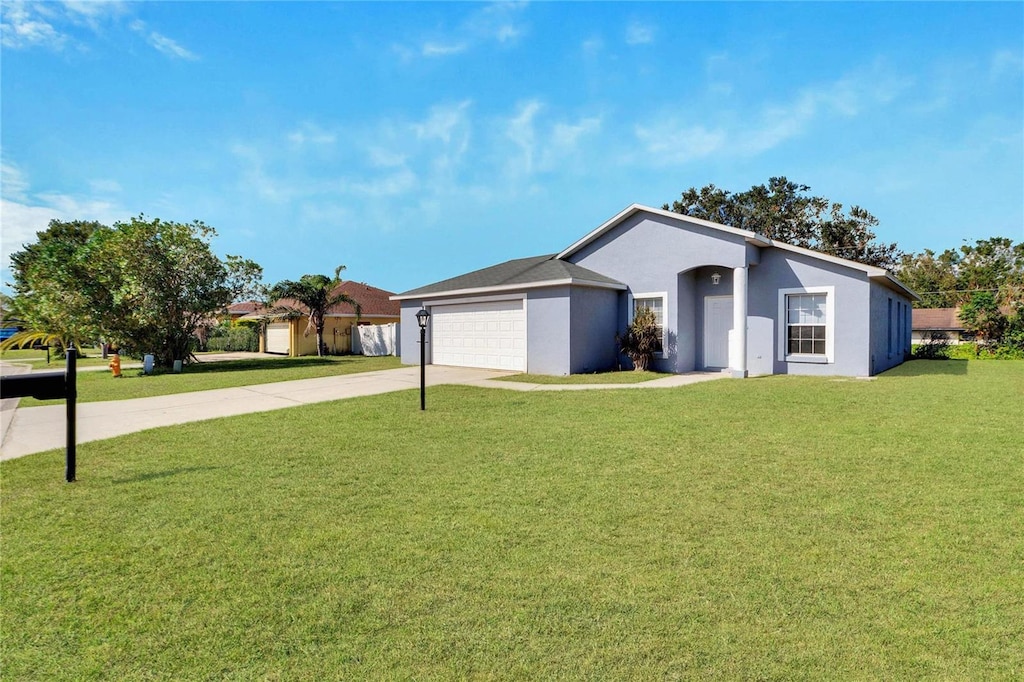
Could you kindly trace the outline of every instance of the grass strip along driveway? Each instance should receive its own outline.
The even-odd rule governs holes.
[[[77,375],[78,402],[89,402],[141,398],[180,393],[358,373],[397,368],[402,366],[399,358],[392,356],[374,357],[344,356],[281,358],[265,358],[188,364],[181,373],[162,371],[147,376],[139,369],[125,370],[121,378],[114,378],[109,372],[82,372]],[[32,398],[22,398],[19,407],[57,404],[61,401],[39,401]]]
[[[557,376],[534,374],[515,374],[499,378],[498,381],[524,382],[545,385],[570,384],[634,384],[672,376],[674,374],[649,371],[615,371],[609,372],[582,374],[576,374],[565,376]]]
[[[59,451],[2,463],[3,676],[12,679],[381,679],[869,678],[1018,679],[1024,666],[1024,484],[1020,424],[1024,393],[1024,362],[915,362],[870,381],[791,377],[709,382],[672,390],[523,393],[453,386],[432,388],[425,413],[411,391],[161,429],[79,446],[79,483],[62,484]]]

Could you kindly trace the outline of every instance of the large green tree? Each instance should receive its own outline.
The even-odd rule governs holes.
[[[241,297],[249,296],[258,288],[262,270],[256,263],[232,255],[222,260],[213,253],[210,244],[216,230],[199,221],[180,223],[140,216],[110,227],[95,223],[52,221],[48,229],[37,234],[37,241],[12,256],[12,271],[19,300],[24,302],[26,323],[36,331],[63,334],[76,341],[101,337],[134,355],[152,353],[158,365],[168,366],[178,359],[187,360],[191,354],[193,335],[199,323]]]
[[[37,241],[11,255],[11,268],[18,313],[21,322],[29,331],[48,338],[65,347],[72,342],[77,344],[98,338],[101,333],[100,321],[109,309],[111,298],[110,291],[99,284],[93,273],[96,265],[90,261],[92,240],[101,232],[109,229],[97,222],[52,220],[46,230],[37,233]]]
[[[854,204],[846,213],[842,204],[822,197],[808,195],[811,187],[790,181],[784,177],[771,177],[767,185],[757,185],[744,192],[734,193],[711,184],[699,189],[691,187],[670,205],[663,205],[663,209],[755,232],[776,240],[891,270],[898,264],[901,253],[895,243],[889,244],[878,242],[874,231],[879,221],[866,210]]]
[[[278,301],[274,309],[279,312],[295,312],[307,316],[308,322],[306,332],[315,331],[318,356],[324,356],[326,348],[323,337],[326,315],[330,308],[341,303],[347,303],[355,307],[357,318],[361,313],[361,305],[349,296],[337,290],[341,282],[340,273],[346,268],[342,265],[337,267],[333,278],[319,274],[305,274],[298,281],[282,280],[270,288],[270,299]]]
[[[921,295],[920,308],[955,307],[967,304],[977,292],[991,293],[998,306],[1013,308],[1024,302],[1024,242],[1016,243],[1006,237],[993,237],[937,253],[927,249],[919,254],[903,255],[897,274],[901,280]]]

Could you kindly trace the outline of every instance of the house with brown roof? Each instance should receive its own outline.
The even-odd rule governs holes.
[[[227,316],[231,321],[235,321],[244,316],[254,312],[260,308],[261,304],[255,301],[243,301],[230,304],[227,309]]]
[[[360,305],[360,315],[349,303],[341,303],[329,309],[325,317],[324,340],[329,354],[342,354],[353,352],[353,336],[357,334],[357,326],[397,324],[400,320],[400,303],[389,300],[393,293],[361,282],[343,281],[331,293],[344,293]],[[300,303],[291,299],[282,299],[273,303],[270,308],[262,308],[245,315],[240,319],[259,320],[266,322],[261,338],[260,351],[295,356],[317,355],[315,330],[309,325],[308,312]]]
[[[973,337],[967,332],[963,324],[958,318],[959,308],[918,308],[912,310],[912,344],[922,344],[927,342],[935,335],[944,335],[951,345],[972,341]]]

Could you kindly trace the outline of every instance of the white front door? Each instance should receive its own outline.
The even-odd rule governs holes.
[[[729,364],[729,336],[733,323],[733,296],[706,296],[704,310],[704,368],[727,368]]]

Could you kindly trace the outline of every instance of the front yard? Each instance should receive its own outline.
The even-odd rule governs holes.
[[[838,679],[1019,679],[1024,671],[1024,457],[1021,446],[1024,364],[1020,362],[915,361],[871,381],[785,377],[703,383],[678,389],[525,393],[464,387],[433,387],[423,413],[412,391],[161,429],[79,446],[79,483],[62,484],[62,453],[53,452],[0,463],[2,478],[2,664],[8,679],[554,679]]]
[[[179,393],[357,373],[397,368],[401,366],[400,359],[392,356],[374,357],[350,356],[264,358],[188,364],[180,374],[162,370],[146,376],[141,369],[124,369],[120,378],[114,378],[110,372],[95,371],[77,373],[78,402],[89,402],[140,398]],[[20,407],[29,407],[48,404],[58,404],[62,401],[39,401],[32,398],[21,398]]]

